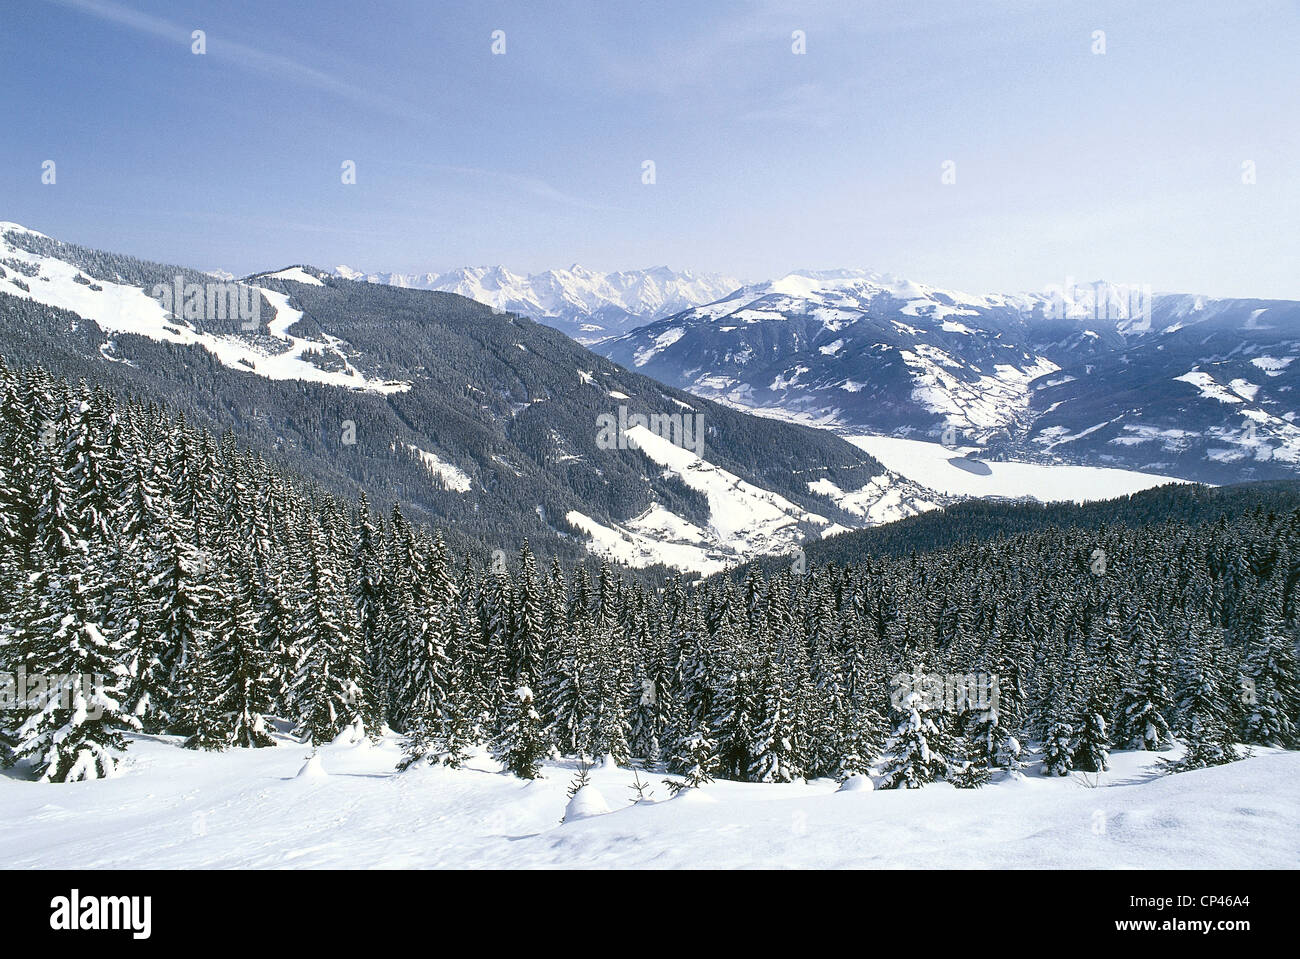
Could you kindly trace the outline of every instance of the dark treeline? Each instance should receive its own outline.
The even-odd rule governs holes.
[[[1212,488],[1200,484],[1172,483],[1112,499],[1076,503],[971,499],[879,526],[848,532],[805,544],[806,559],[818,565],[848,565],[868,556],[905,556],[913,552],[929,552],[966,543],[1055,528],[1099,529],[1109,525],[1137,527],[1172,520],[1191,525],[1212,521],[1226,513],[1238,513],[1258,507],[1277,512],[1300,508],[1300,480],[1276,480]],[[789,557],[764,557],[731,572],[733,576],[744,576],[751,565],[769,572],[790,564]]]
[[[440,533],[408,523],[398,507],[377,516],[364,497],[349,503],[155,406],[117,400],[108,391],[0,367],[0,669],[9,677],[99,675],[102,685],[38,684],[0,718],[0,756],[26,762],[39,778],[61,781],[109,774],[130,730],[179,735],[193,749],[269,746],[269,716],[288,718],[313,745],[393,729],[405,735],[407,762],[458,762],[484,744],[515,773],[530,778],[554,752],[654,765],[698,783],[716,777],[761,781],[852,775],[883,764],[886,786],[915,786],[940,778],[979,786],[994,768],[1015,769],[1030,742],[1042,746],[1047,772],[1105,769],[1110,748],[1162,748],[1177,735],[1189,745],[1186,767],[1235,759],[1238,743],[1296,747],[1298,690],[1294,635],[1300,560],[1300,511],[1230,510],[1215,520],[1046,529],[909,556],[714,579],[689,587],[673,579],[657,590],[605,567],[538,563],[527,546],[486,566],[451,556]],[[997,700],[939,708],[916,692],[899,695],[900,674],[996,675]]]

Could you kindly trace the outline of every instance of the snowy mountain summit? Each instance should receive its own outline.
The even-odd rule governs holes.
[[[592,343],[652,321],[722,298],[740,286],[740,280],[724,275],[673,270],[665,266],[636,270],[603,273],[575,264],[568,268],[523,275],[501,266],[464,267],[443,273],[367,273],[339,265],[334,273],[342,278],[412,288],[456,293],[506,312],[520,313],[561,330],[580,342]]]
[[[600,342],[594,348],[614,361],[697,395],[763,414],[843,431],[973,445],[998,458],[1125,468],[1218,483],[1293,476],[1300,468],[1300,410],[1295,403],[1300,302],[1259,299],[1216,299],[1192,294],[1154,293],[1147,284],[1065,282],[1036,293],[967,294],[863,270],[794,271]]]

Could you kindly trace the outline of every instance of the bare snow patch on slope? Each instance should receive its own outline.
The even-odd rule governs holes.
[[[627,430],[628,443],[635,444],[654,462],[706,497],[709,505],[709,522],[703,527],[689,522],[657,504],[632,520],[617,524],[603,524],[574,510],[566,518],[589,538],[589,549],[637,567],[657,563],[707,574],[760,555],[790,552],[807,538],[841,530],[826,517],[808,511],[775,492],[758,487],[639,425]]]
[[[403,443],[405,447],[419,458],[429,471],[449,489],[456,492],[468,492],[472,487],[472,482],[470,477],[466,472],[442,459],[432,452],[426,451],[414,445]]]
[[[300,267],[291,267],[274,273],[262,274],[262,278],[284,280],[318,286],[324,286],[323,282],[317,277],[307,272]]]
[[[1057,371],[1060,367],[1041,356],[1022,367],[1009,364],[997,364],[993,375],[973,370],[977,378],[969,382],[953,372],[967,369],[950,355],[937,348],[919,343],[911,350],[900,350],[899,355],[910,369],[913,382],[913,398],[927,409],[946,416],[950,425],[976,428],[992,428],[1010,425],[1028,408],[1029,382],[1042,375]]]
[[[777,493],[754,486],[726,470],[709,463],[694,452],[675,445],[641,425],[626,431],[630,440],[634,440],[649,458],[680,478],[690,487],[706,496],[710,509],[709,528],[722,544],[729,544],[736,555],[746,558],[762,554],[786,552],[797,546],[811,527],[825,527],[831,524],[827,518],[807,511]]]
[[[1234,378],[1226,386],[1217,382],[1210,374],[1198,368],[1174,379],[1194,386],[1202,398],[1238,407],[1236,412],[1242,417],[1242,427],[1238,429],[1228,426],[1214,426],[1207,431],[1210,438],[1225,445],[1206,448],[1206,458],[1217,462],[1230,463],[1246,460],[1264,461],[1273,460],[1291,463],[1300,462],[1300,429],[1286,417],[1276,415],[1254,404],[1261,386],[1240,378]],[[1255,364],[1269,374],[1271,364],[1279,362],[1265,357],[1267,364]]]
[[[1175,381],[1184,382],[1196,387],[1202,397],[1217,400],[1223,403],[1233,404],[1243,402],[1242,398],[1216,382],[1210,374],[1199,369],[1195,369],[1178,377],[1174,377]]]
[[[638,367],[644,366],[657,354],[675,343],[685,335],[685,330],[681,328],[672,328],[658,335],[652,344],[638,349],[634,355],[634,364]]]
[[[892,472],[886,472],[875,477],[868,483],[856,490],[847,492],[826,477],[807,484],[810,492],[830,499],[846,512],[862,518],[870,526],[892,522],[938,508],[943,504],[935,501],[930,492]]]
[[[1291,356],[1277,358],[1269,356],[1262,356],[1251,359],[1250,363],[1263,371],[1269,376],[1275,377],[1280,375],[1297,357]]]
[[[410,389],[410,383],[369,379],[351,363],[341,348],[342,341],[328,336],[323,342],[293,336],[287,331],[302,318],[302,311],[292,308],[288,295],[261,288],[262,293],[276,310],[276,316],[267,326],[273,336],[289,341],[291,347],[285,352],[262,357],[253,371],[272,379],[299,379],[383,394],[402,392]],[[332,354],[343,366],[344,370],[326,370],[304,360],[303,353],[308,351]],[[231,337],[220,337],[221,341],[243,342]]]

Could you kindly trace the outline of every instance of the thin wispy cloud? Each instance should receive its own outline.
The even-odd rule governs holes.
[[[366,107],[405,119],[429,120],[428,115],[397,99],[378,95],[310,66],[276,53],[272,53],[223,35],[215,34],[207,37],[207,56],[242,69],[324,92]],[[147,36],[189,47],[194,27],[179,25],[107,0],[45,0],[53,5],[68,8]]]
[[[428,171],[471,178],[506,189],[514,193],[528,195],[547,201],[580,209],[596,211],[621,211],[622,208],[590,200],[564,192],[542,179],[536,177],[470,166],[412,164]]]
[[[822,130],[831,130],[844,121],[848,110],[841,91],[831,92],[822,84],[804,83],[781,92],[768,101],[743,114],[743,120],[760,124],[794,125],[810,127]]]

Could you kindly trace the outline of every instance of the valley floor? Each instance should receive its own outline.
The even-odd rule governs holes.
[[[1038,463],[979,459],[980,450],[975,447],[947,447],[935,442],[875,435],[846,435],[845,439],[872,455],[888,469],[939,494],[960,497],[1032,498],[1042,502],[1063,501],[1085,502],[1126,496],[1157,486],[1185,481],[1173,477],[1124,469],[1059,463]]]
[[[662,775],[640,774],[650,782],[654,800],[632,806],[631,769],[596,767],[591,781],[613,812],[563,823],[573,763],[549,763],[542,779],[528,783],[500,773],[494,761],[482,755],[461,770],[422,767],[397,774],[398,741],[332,745],[319,750],[321,776],[299,776],[309,749],[283,736],[275,748],[210,754],[184,750],[171,738],[135,737],[125,770],[111,781],[55,785],[25,781],[17,769],[0,773],[0,868],[564,867],[882,867],[1295,868],[1300,866],[1300,752],[1263,751],[1232,765],[1170,776],[1160,775],[1157,753],[1115,753],[1113,769],[1092,789],[1079,778],[1046,779],[1031,765],[1023,778],[1004,778],[978,790],[958,790],[942,782],[917,791],[838,791],[833,781],[776,785],[718,782],[671,799]]]

